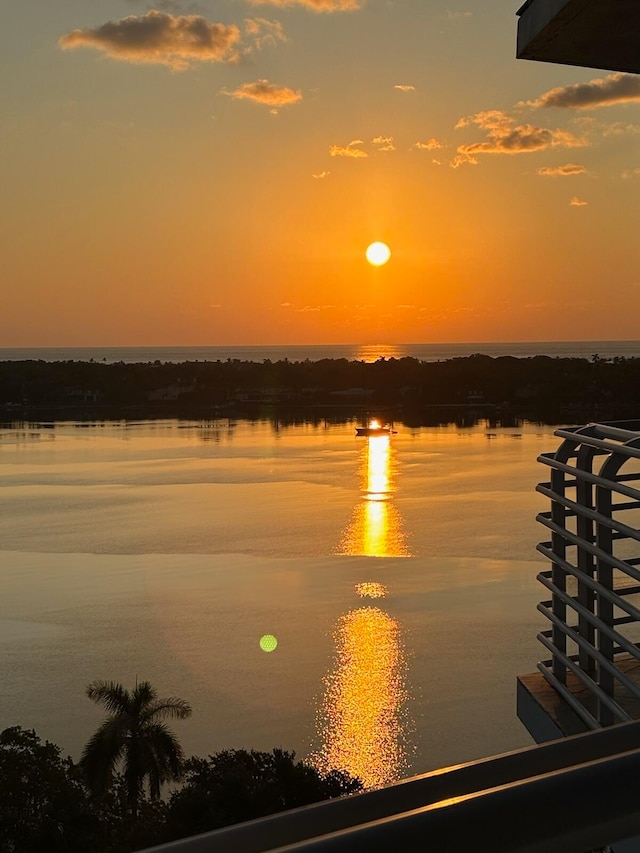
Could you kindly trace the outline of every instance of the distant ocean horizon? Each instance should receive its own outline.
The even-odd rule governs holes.
[[[541,355],[557,358],[578,358],[591,359],[596,354],[601,358],[628,357],[640,358],[640,340],[628,341],[564,341],[528,342],[376,344],[282,345],[229,346],[99,347],[66,347],[0,348],[0,361],[42,360],[47,362],[68,361],[115,363],[172,363],[238,360],[260,362],[267,360],[314,361],[325,359],[342,359],[372,362],[382,358],[400,358],[409,357],[428,362],[464,357],[479,353],[494,357],[509,356],[525,358]]]

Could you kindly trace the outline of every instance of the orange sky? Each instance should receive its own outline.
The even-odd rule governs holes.
[[[268,344],[596,339],[635,339],[640,282],[636,228],[640,182],[640,77],[514,60],[517,4],[496,0],[464,5],[424,0],[228,0],[163,0],[154,5],[138,0],[38,0],[15,6],[0,35],[5,71],[0,84],[3,204],[0,211],[1,283],[0,346]],[[374,270],[363,257],[372,240],[385,240],[394,252],[388,265]]]

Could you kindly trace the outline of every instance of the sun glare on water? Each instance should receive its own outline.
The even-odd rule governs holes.
[[[365,254],[367,261],[374,266],[381,266],[387,263],[391,256],[391,251],[388,245],[383,242],[376,241],[378,242],[371,243],[367,248]]]

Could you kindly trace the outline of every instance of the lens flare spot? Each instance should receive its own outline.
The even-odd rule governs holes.
[[[261,650],[267,653],[273,652],[277,648],[278,644],[278,640],[274,635],[270,634],[264,634],[260,639],[259,643]]]

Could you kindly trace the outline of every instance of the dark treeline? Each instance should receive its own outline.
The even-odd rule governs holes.
[[[433,422],[433,407],[454,407],[504,411],[520,417],[544,421],[610,419],[640,417],[637,389],[640,383],[640,359],[627,358],[601,359],[595,353],[591,360],[542,356],[526,358],[475,355],[438,362],[423,362],[414,358],[384,359],[371,363],[343,359],[295,362],[289,360],[254,362],[235,360],[210,362],[111,364],[96,362],[0,361],[0,410],[14,417],[28,417],[35,412],[57,416],[66,412],[76,417],[90,416],[159,416],[186,417],[225,413],[237,416],[267,408],[310,415],[333,410],[358,416],[365,411],[384,410],[393,418],[417,425]]]
[[[241,749],[223,750],[205,758],[193,756],[182,763],[179,782],[167,798],[154,797],[142,786],[138,792],[135,817],[131,811],[126,772],[112,772],[108,789],[95,796],[85,778],[82,765],[63,755],[57,744],[43,740],[33,731],[14,726],[0,732],[0,853],[127,853],[170,841],[362,790],[360,781],[338,771],[322,774],[309,764],[296,759],[295,753],[276,748],[269,752]]]

